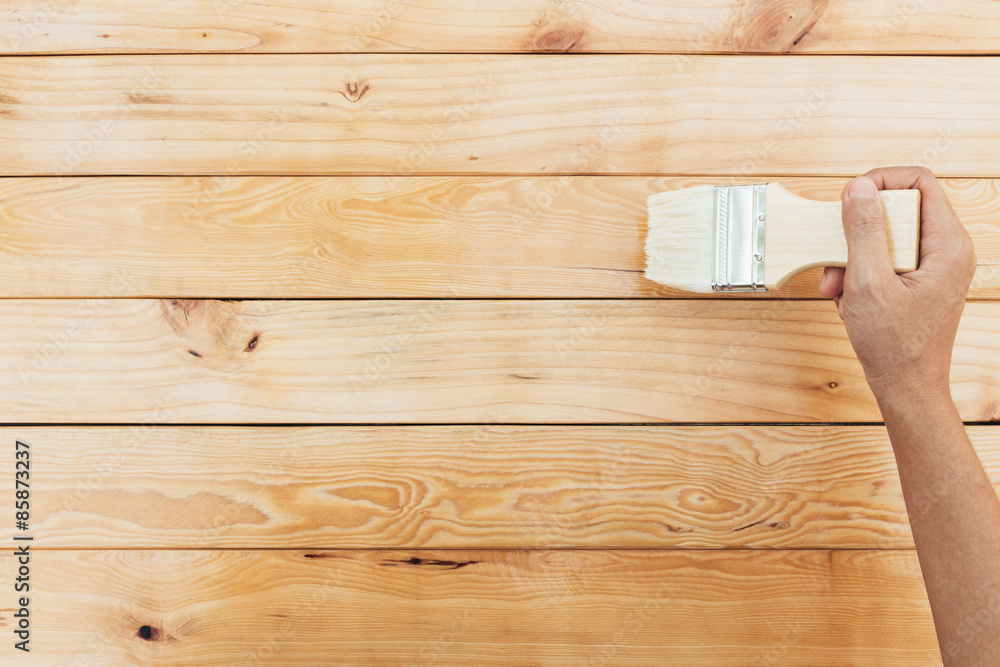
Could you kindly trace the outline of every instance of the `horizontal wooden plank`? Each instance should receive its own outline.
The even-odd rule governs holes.
[[[280,175],[489,173],[548,174],[854,175],[883,164],[924,163],[943,176],[997,177],[996,145],[1000,135],[1000,59],[991,57],[824,57],[600,55],[254,55],[8,57],[0,61],[1,173],[5,175],[87,174]]]
[[[35,553],[31,575],[31,664],[64,665],[81,656],[105,664],[233,665],[400,664],[616,664],[645,665],[794,664],[806,667],[835,664],[928,665],[939,661],[932,620],[914,552],[825,551],[731,552],[593,551],[270,551],[76,551]],[[16,557],[7,552],[0,560],[4,581],[15,579]],[[4,624],[10,629],[10,602],[5,602]]]
[[[648,281],[642,274],[645,265],[646,197],[657,192],[719,182],[749,182],[746,178],[609,177],[605,176],[501,177],[382,177],[36,177],[0,179],[0,297],[174,297],[197,298],[531,297],[633,297],[692,296]],[[1000,180],[948,179],[941,182],[976,243],[979,266],[971,297],[1000,298]],[[789,178],[781,182],[799,195],[836,201],[845,179]],[[812,271],[761,297],[817,297],[821,271]]]
[[[84,6],[57,1],[6,0],[0,14],[0,53],[14,53],[269,52],[437,51],[442,52],[627,52],[1000,53],[1000,16],[991,0],[922,0],[904,3],[890,0],[840,0],[794,3],[673,0],[651,3],[638,0],[572,0],[556,3],[543,0],[509,0],[501,5],[473,4],[459,0],[423,0],[419,3],[367,0],[286,0],[276,3],[224,0],[209,4],[171,0],[104,0]]]
[[[96,299],[88,300],[0,300],[0,420],[8,422],[169,423],[464,423],[872,421],[880,417],[833,303],[813,301],[601,300],[489,301],[463,300],[347,301],[214,301]],[[966,307],[954,354],[953,391],[965,420],[998,419],[1000,374],[1000,302],[975,302]]]
[[[102,548],[612,548],[914,548],[891,449],[883,427],[863,426],[562,426],[487,426],[393,427],[7,427],[0,430],[3,442],[23,441],[30,447],[33,549]],[[968,430],[994,484],[1000,489],[1000,429],[978,425]],[[14,507],[14,485],[0,492],[0,501]]]

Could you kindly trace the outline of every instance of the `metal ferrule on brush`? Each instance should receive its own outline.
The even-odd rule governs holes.
[[[714,187],[715,201],[714,259],[712,287],[715,291],[765,291],[764,282],[765,185],[720,186]]]

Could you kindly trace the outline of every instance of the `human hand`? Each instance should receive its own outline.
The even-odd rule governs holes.
[[[848,183],[842,194],[844,229],[848,247],[847,268],[826,267],[820,289],[821,296],[834,299],[872,391],[880,403],[898,396],[932,393],[950,399],[949,377],[952,351],[966,297],[977,265],[972,242],[931,171],[918,167],[893,167],[874,169]],[[908,189],[917,188],[921,194],[921,225],[918,270],[896,275],[890,262],[882,206],[875,189]]]

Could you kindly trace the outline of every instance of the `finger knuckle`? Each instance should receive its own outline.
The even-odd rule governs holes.
[[[966,268],[971,272],[974,273],[978,264],[978,259],[974,249],[974,245],[969,241],[966,245],[964,256]]]
[[[963,240],[962,244],[963,248],[963,254],[974,261],[976,257],[975,246],[971,238],[967,232],[963,236]]]
[[[884,220],[881,214],[875,211],[863,211],[853,218],[852,225],[857,231],[864,233],[869,233],[879,231],[884,228]]]
[[[850,288],[851,293],[857,298],[867,301],[875,297],[879,292],[876,282],[871,275],[867,274],[855,275],[855,279],[851,281]]]
[[[958,263],[975,263],[976,259],[974,243],[966,230],[962,229],[960,234],[956,235],[952,242],[947,245],[947,253]]]

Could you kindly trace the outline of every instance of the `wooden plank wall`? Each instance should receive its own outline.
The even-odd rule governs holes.
[[[31,665],[440,664],[927,665],[940,659],[890,448],[877,410],[832,304],[817,299],[818,271],[808,272],[774,294],[693,299],[642,278],[646,196],[654,192],[704,183],[780,181],[804,196],[834,199],[848,177],[878,165],[919,164],[937,171],[976,244],[979,264],[954,355],[953,392],[993,482],[1000,489],[1000,342],[1000,7],[988,0],[666,1],[612,0],[410,1],[9,0],[0,7],[0,406],[4,479],[13,480],[14,442],[31,445],[31,531],[3,527],[4,539],[31,534]],[[10,640],[16,599],[0,597],[1,663],[22,659]],[[0,559],[4,583],[14,581],[19,564],[11,552]],[[1,487],[4,507],[15,503],[12,480]]]

